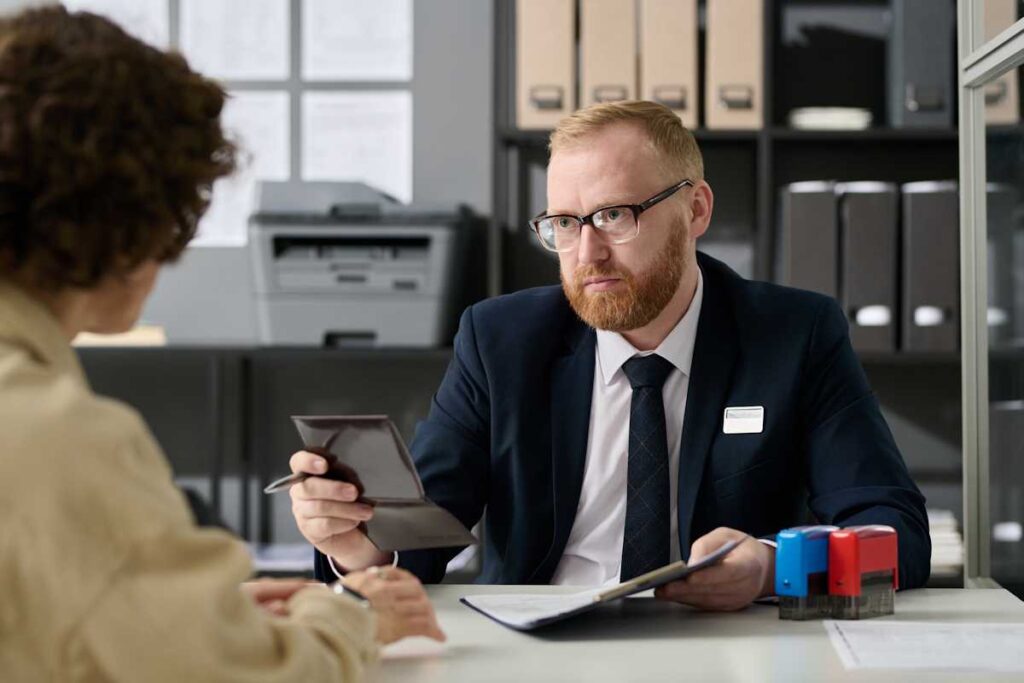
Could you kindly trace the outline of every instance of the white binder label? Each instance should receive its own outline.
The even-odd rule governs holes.
[[[724,412],[723,433],[728,434],[743,434],[762,433],[764,424],[764,406],[748,406],[746,407],[727,407]]]

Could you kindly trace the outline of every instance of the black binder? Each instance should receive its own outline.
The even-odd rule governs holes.
[[[891,125],[895,127],[951,127],[956,101],[954,85],[955,9],[952,0],[892,0],[892,14],[893,20],[888,53],[888,90]]]
[[[898,189],[894,184],[874,181],[836,184],[840,197],[841,233],[841,299],[850,323],[850,336],[856,351],[891,352],[896,350],[897,316],[897,252]]]
[[[835,183],[830,181],[806,181],[788,184],[780,191],[781,225],[777,264],[777,279],[781,284],[822,293],[834,297],[838,297],[839,230]]]
[[[959,220],[958,187],[956,181],[927,181],[903,184],[902,189],[903,229],[902,344],[904,351],[955,352],[959,345],[960,294],[959,289]]]

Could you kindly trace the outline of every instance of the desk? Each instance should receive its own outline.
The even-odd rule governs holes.
[[[956,672],[844,671],[820,622],[780,622],[776,607],[755,605],[741,612],[725,614],[702,613],[682,606],[644,598],[630,599],[530,635],[508,630],[457,602],[466,593],[572,591],[561,587],[536,587],[441,585],[427,588],[449,639],[441,655],[384,660],[372,681],[492,682],[583,681],[623,683],[627,681],[910,681],[1021,680],[1012,676]],[[1024,604],[1005,590],[920,589],[897,595],[896,615],[885,619],[1024,623]]]

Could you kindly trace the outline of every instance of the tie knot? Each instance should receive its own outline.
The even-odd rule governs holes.
[[[660,389],[674,366],[667,360],[656,354],[645,356],[636,356],[624,362],[623,369],[633,389],[641,387],[651,387]]]

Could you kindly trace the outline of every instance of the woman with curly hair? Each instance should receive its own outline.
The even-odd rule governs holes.
[[[223,531],[197,529],[161,452],[140,417],[128,407],[92,393],[69,342],[79,332],[121,332],[133,326],[162,264],[177,258],[195,233],[215,180],[233,171],[236,153],[218,121],[226,96],[219,86],[190,70],[183,57],[150,48],[99,16],[51,7],[0,19],[0,587],[0,675],[6,680],[115,680],[140,681],[255,680],[355,680],[376,657],[378,644],[414,634],[443,638],[421,584],[403,569],[391,568],[346,576],[347,591],[293,581],[241,584],[252,570],[244,547]],[[351,595],[351,588],[369,598],[370,608]]]

